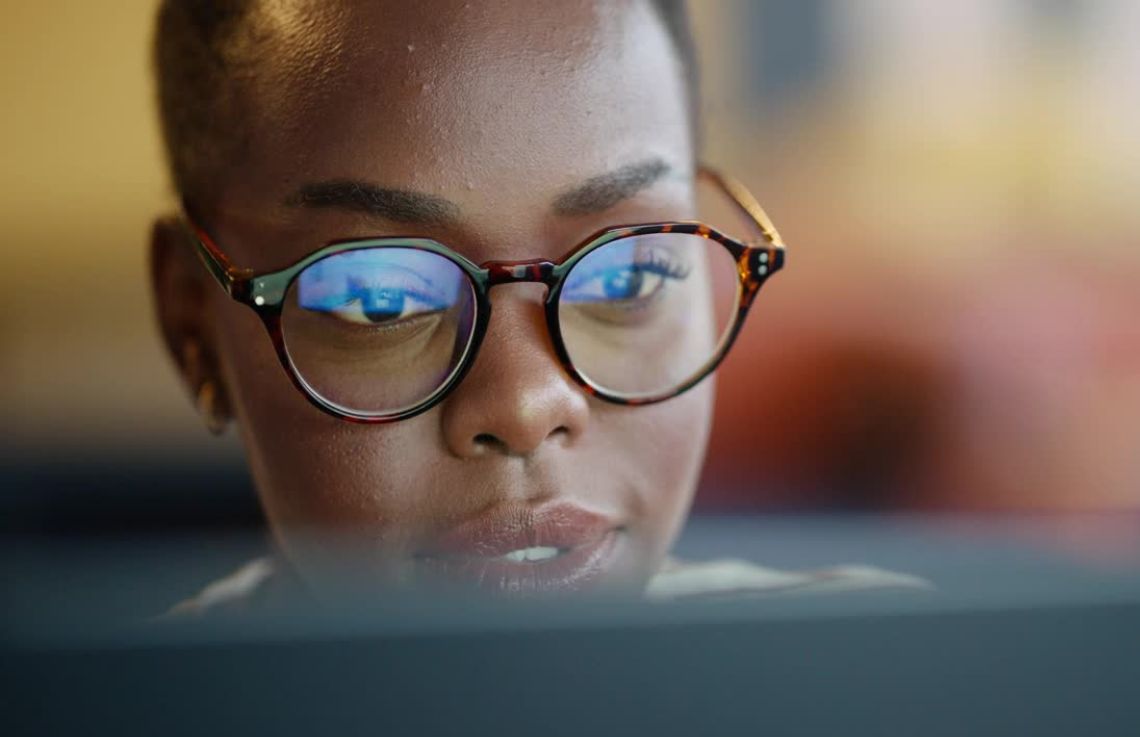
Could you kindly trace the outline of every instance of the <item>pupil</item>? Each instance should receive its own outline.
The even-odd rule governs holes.
[[[640,293],[643,280],[643,273],[641,269],[634,267],[618,270],[608,275],[604,282],[603,287],[606,296],[611,299],[629,299]]]
[[[392,289],[377,289],[368,291],[362,301],[362,311],[364,315],[370,322],[379,323],[397,318],[404,312],[404,294],[402,290]]]

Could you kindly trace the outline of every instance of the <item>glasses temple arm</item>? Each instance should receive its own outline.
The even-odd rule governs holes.
[[[183,220],[187,228],[189,236],[199,258],[210,273],[226,293],[233,298],[238,298],[250,276],[248,270],[238,268],[233,265],[205,230],[198,225],[184,206],[183,213]]]
[[[730,197],[734,203],[747,217],[755,226],[765,241],[776,247],[786,248],[776,228],[762,207],[752,194],[741,182],[706,165],[701,165],[697,174],[712,181]]]

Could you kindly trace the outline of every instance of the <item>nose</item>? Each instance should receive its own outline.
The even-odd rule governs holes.
[[[589,399],[560,366],[545,324],[540,285],[501,286],[491,293],[494,313],[474,364],[464,379],[443,404],[442,427],[446,444],[452,453],[461,458],[476,458],[494,455],[528,457],[548,445],[568,446],[576,441],[585,430],[589,417]]]

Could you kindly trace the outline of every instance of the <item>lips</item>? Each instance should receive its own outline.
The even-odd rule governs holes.
[[[621,533],[620,525],[607,517],[575,505],[563,503],[536,509],[524,506],[498,507],[462,523],[431,540],[415,557],[417,568],[429,575],[499,593],[523,595],[588,589],[599,581],[612,564]]]

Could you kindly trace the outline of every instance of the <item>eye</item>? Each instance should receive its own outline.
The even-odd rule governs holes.
[[[346,269],[311,270],[302,274],[298,296],[299,305],[309,312],[322,314],[349,325],[372,326],[392,326],[447,310],[452,301],[422,275],[409,270],[385,266],[385,268],[359,268],[356,273],[345,273]]]
[[[662,286],[664,279],[661,275],[651,272],[637,265],[633,265],[626,267],[609,268],[595,278],[600,281],[601,292],[606,300],[625,300],[642,299],[652,295]]]
[[[584,303],[614,302],[621,303],[646,303],[660,294],[670,281],[684,280],[688,274],[688,268],[681,264],[673,262],[662,254],[639,254],[635,260],[623,258],[616,263],[604,258],[595,259],[581,265],[569,278],[563,292],[563,299],[569,302]]]
[[[363,325],[381,325],[393,323],[443,311],[447,305],[420,290],[405,287],[373,286],[350,280],[344,303],[321,310],[328,314],[346,322]]]

